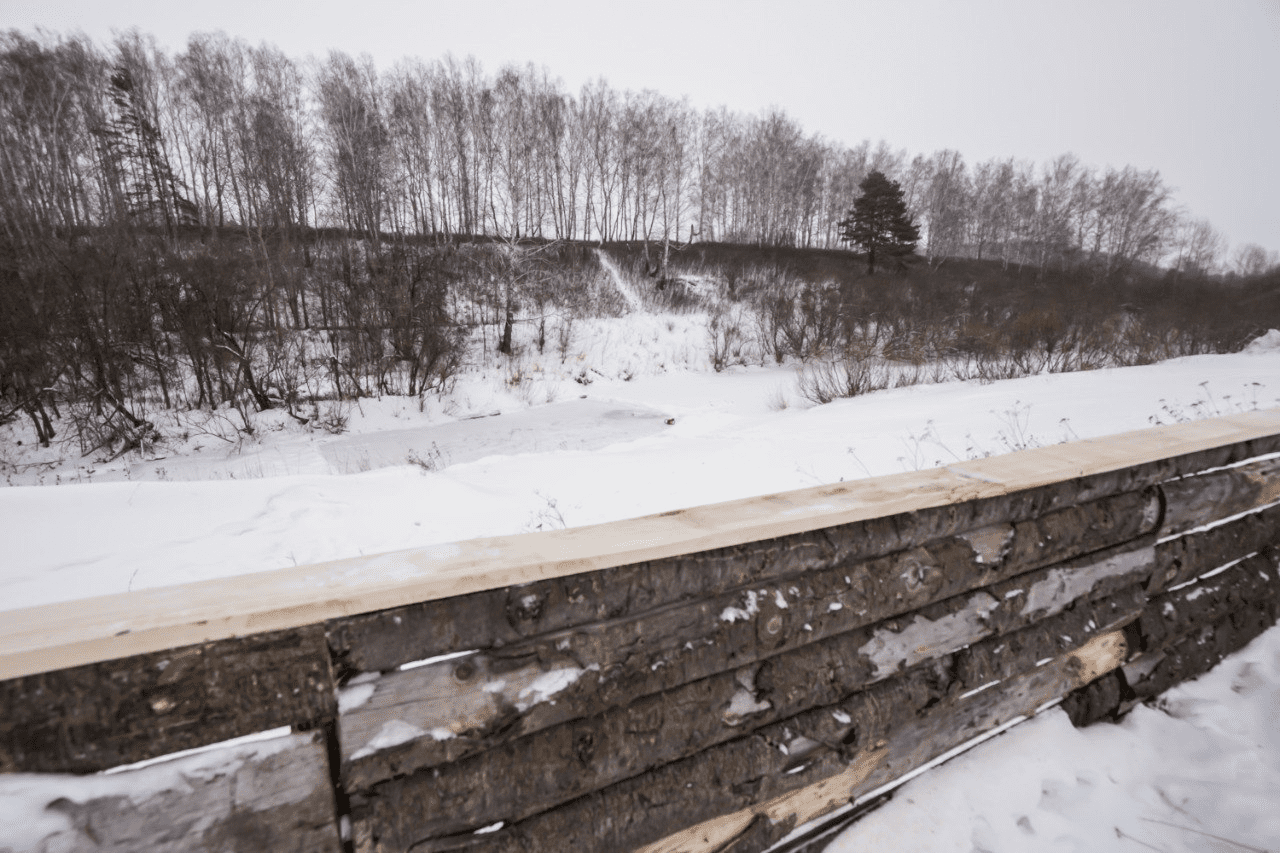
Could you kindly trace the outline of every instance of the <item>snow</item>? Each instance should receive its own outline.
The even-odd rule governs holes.
[[[554,696],[576,683],[586,670],[576,667],[564,667],[544,672],[529,684],[520,690],[515,704],[518,711],[522,713],[537,704],[551,700]],[[592,664],[587,670],[599,671],[599,664]]]
[[[212,438],[197,452],[180,443],[164,448],[165,460],[95,463],[91,476],[69,449],[52,449],[70,458],[60,470],[39,465],[27,423],[0,426],[0,454],[8,454],[10,488],[0,488],[1,609],[436,545],[480,537],[610,521],[703,504],[955,462],[972,457],[1272,405],[1280,394],[1280,353],[1196,356],[1148,366],[1029,377],[983,385],[973,382],[899,388],[816,407],[797,397],[793,366],[737,367],[717,375],[683,352],[704,347],[696,318],[637,315],[635,329],[601,322],[581,334],[600,375],[588,386],[547,373],[579,396],[531,406],[511,394],[500,376],[466,374],[444,404],[392,398],[364,401],[349,411],[349,433],[334,437],[282,419],[234,447]],[[406,448],[427,455],[434,443],[441,459],[434,469],[396,458]],[[612,362],[601,356],[604,337],[620,343],[624,354]],[[564,366],[565,378],[578,369],[572,353]]]
[[[354,760],[371,755],[378,751],[430,735],[436,741],[452,739],[456,735],[446,728],[434,727],[429,732],[417,726],[399,719],[393,719],[383,724],[378,733],[364,746],[350,757]]]
[[[1243,351],[1246,353],[1255,354],[1271,353],[1280,352],[1280,330],[1272,329],[1249,343]]]
[[[638,296],[622,274],[612,259],[601,250],[597,249],[595,253],[601,264],[609,274],[611,282],[626,302],[631,311],[636,312],[643,310],[643,306]]]
[[[388,398],[330,405],[348,429],[341,436],[307,428],[278,411],[258,415],[252,438],[227,427],[238,416],[225,410],[161,423],[171,438],[144,458],[80,459],[74,447],[36,448],[30,426],[18,420],[0,428],[0,563],[0,610],[404,549],[434,547],[443,561],[461,540],[615,520],[732,499],[933,466],[1029,447],[1274,406],[1280,401],[1280,332],[1272,331],[1240,354],[1187,357],[1142,367],[908,387],[815,406],[798,396],[795,365],[739,366],[714,374],[707,355],[707,314],[645,314],[628,299],[634,312],[622,318],[578,322],[566,353],[525,354],[506,369],[471,367],[444,398]],[[1186,850],[1280,848],[1280,729],[1268,718],[1280,704],[1280,629],[1274,629],[1204,678],[1166,694],[1162,709],[1139,706],[1123,723],[1075,731],[1054,708],[898,789],[891,802],[846,832],[833,851],[1038,850]],[[553,671],[521,700],[549,701],[582,673],[571,669]],[[781,591],[750,594],[720,618],[747,618],[765,600],[784,607]],[[0,826],[32,825],[11,799],[0,798]],[[763,707],[746,684],[726,713],[741,716]],[[352,683],[343,694],[346,707],[369,700],[373,683]],[[1003,530],[981,545],[994,561],[1008,541]],[[392,728],[379,740],[452,733]]]

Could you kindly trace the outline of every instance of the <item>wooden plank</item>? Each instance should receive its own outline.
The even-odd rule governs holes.
[[[1033,661],[1018,661],[1029,668],[988,690],[955,694],[944,667],[926,667],[798,719],[776,724],[768,729],[570,802],[565,806],[485,834],[433,840],[392,836],[384,825],[354,824],[357,850],[368,853],[459,850],[486,851],[612,851],[641,849],[648,853],[705,853],[723,840],[714,828],[748,827],[756,815],[766,815],[779,837],[794,827],[894,779],[979,734],[1015,719],[1118,666],[1126,654],[1122,632],[1115,631],[1097,636],[1076,650],[1036,667]],[[769,842],[769,833],[757,832],[752,838],[758,845]],[[691,827],[681,838],[670,837],[675,827]]]
[[[1211,466],[1224,465],[1280,450],[1280,410],[1268,410],[1031,450],[941,468],[688,509],[590,527],[477,540],[270,572],[9,611],[0,627],[0,678],[9,678],[227,638],[284,629],[426,601],[709,550],[923,510],[952,513],[951,506],[1056,484],[1063,506],[1136,489]]]
[[[1240,513],[1249,511],[1280,500],[1280,458],[1272,458],[1230,468],[1183,478],[1162,484],[1166,502],[1166,513],[1161,532],[1166,536],[1195,528]]]
[[[1276,543],[1280,543],[1280,504],[1195,533],[1189,533],[1160,543],[1157,547],[1157,570],[1153,577],[1149,593],[1153,595],[1165,589],[1188,582],[1205,573]]]
[[[518,820],[722,743],[739,740],[744,729],[762,728],[850,695],[868,684],[868,667],[856,661],[861,637],[853,642],[816,644],[808,650],[823,649],[824,655],[786,655],[757,667],[708,679],[528,737],[513,741],[458,762],[393,779],[363,794],[357,820],[381,827],[391,826],[400,840],[456,835],[499,820]],[[1010,676],[1022,663],[1050,658],[1096,634],[1136,619],[1144,603],[1140,580],[1099,602],[1081,602],[1025,629],[993,639],[978,638],[965,649],[961,640],[935,648],[938,671],[945,671],[949,691],[962,692]],[[828,742],[846,737],[849,730],[823,731]],[[750,721],[733,717],[754,708]]]
[[[702,633],[683,634],[681,621],[643,623],[644,631],[621,625],[625,641],[593,643],[590,628],[491,654],[477,654],[394,674],[347,688],[340,723],[346,785],[357,790],[386,779],[445,762],[566,721],[634,703],[637,699],[718,674],[735,698],[733,707],[758,710],[759,702],[734,684],[744,668],[773,655],[799,673],[832,655],[842,659],[843,685],[850,690],[996,633],[1009,631],[1059,612],[1081,597],[1099,597],[1147,579],[1154,565],[1153,538],[1147,537],[1085,557],[1030,572],[914,610],[910,615],[865,625],[871,598],[893,613],[895,601],[906,610],[931,597],[919,590],[948,591],[945,571],[923,571],[929,555],[908,555],[785,582],[782,587],[751,590],[734,598],[701,603],[681,616]],[[837,641],[793,660],[787,654],[834,637]],[[975,575],[998,580],[1002,572],[998,560]],[[654,654],[646,654],[641,641],[644,636],[662,637]],[[1055,527],[1031,524],[1029,529],[1045,535]],[[742,719],[725,719],[724,726],[742,725]]]
[[[1269,549],[1199,582],[1152,597],[1137,625],[1142,652],[1151,652],[1159,650],[1220,621],[1234,612],[1246,612],[1255,605],[1280,602],[1280,551]]]
[[[335,691],[322,627],[310,627],[204,644],[0,681],[0,772],[92,772],[283,726],[315,727],[336,715]]]
[[[45,853],[49,851],[108,853],[223,853],[227,851],[283,851],[287,853],[340,853],[341,847],[323,740],[317,734],[298,734],[252,743],[228,746],[119,773],[84,776],[29,774],[0,774],[0,798],[6,801],[6,817],[11,819],[0,841],[9,853]]]
[[[922,600],[943,577],[981,586],[981,574],[999,564],[1031,568],[1112,545],[1151,531],[1160,517],[1159,495],[1152,489],[1123,493],[1061,507],[1061,502],[1078,497],[1080,485],[1072,482],[1068,494],[1060,484],[931,511],[875,519],[730,547],[409,606],[329,622],[329,637],[341,671],[350,672],[389,671],[403,663],[459,650],[506,646],[583,625],[612,622],[684,602],[698,602],[724,592],[815,572],[841,570],[854,563],[900,552],[922,566],[913,573],[929,572],[942,558],[936,552],[950,550],[945,571],[917,579],[912,589],[893,591],[904,602],[933,600],[960,591],[960,587]],[[979,579],[970,582],[972,564],[977,564]]]

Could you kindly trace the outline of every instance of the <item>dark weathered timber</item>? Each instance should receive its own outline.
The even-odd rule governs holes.
[[[1148,700],[1181,683],[1208,672],[1228,655],[1240,649],[1280,620],[1280,600],[1274,597],[1246,603],[1215,624],[1204,626],[1161,650],[1144,654],[1134,663],[1139,665],[1126,668],[1129,685],[1138,700]]]
[[[309,728],[336,715],[333,680],[322,626],[317,626],[221,641],[27,676],[0,683],[0,772],[92,772],[287,725]]]
[[[1280,551],[1269,549],[1201,581],[1152,597],[1137,625],[1143,652],[1156,651],[1221,620],[1234,612],[1245,612],[1256,606],[1280,601]]]
[[[1123,640],[1118,631],[1096,637],[1082,648],[1037,667],[1032,659],[1018,661],[1026,668],[994,689],[956,694],[945,663],[940,661],[850,698],[836,706],[814,710],[802,720],[790,720],[595,793],[484,836],[476,851],[621,851],[661,842],[675,830],[761,806],[781,835],[809,814],[777,814],[766,808],[861,763],[861,777],[842,798],[864,792],[902,775],[950,748],[1036,708],[1115,667],[1123,657]],[[394,839],[380,833],[384,828],[357,823],[357,850],[371,852],[459,849],[421,839]],[[753,816],[749,810],[739,831],[749,830]],[[757,837],[753,843],[762,845],[777,838]]]
[[[1162,484],[1166,502],[1165,518],[1160,533],[1165,536],[1199,527],[1215,521],[1270,504],[1280,499],[1280,457],[1253,462],[1235,467],[1186,477]]]
[[[1195,533],[1190,533],[1159,543],[1156,550],[1158,568],[1148,592],[1153,595],[1165,589],[1188,582],[1203,574],[1260,550],[1269,545],[1280,543],[1280,504]]]
[[[763,676],[771,685],[752,684],[751,672],[737,673],[737,679],[709,678],[664,695],[645,697],[635,703],[512,742],[464,760],[375,786],[363,798],[359,818],[382,827],[394,825],[397,838],[458,835],[498,820],[517,821],[585,794],[726,742],[740,742],[743,726],[725,723],[736,695],[745,708],[751,702],[761,707],[755,724],[774,723],[758,731],[777,729],[776,721],[790,716],[793,729],[816,741],[848,744],[849,733],[866,722],[840,724],[827,710],[810,712],[815,700],[829,706],[852,692],[850,682],[860,674],[811,668],[802,673],[795,662]],[[936,662],[911,668],[912,677],[935,681],[944,675],[943,692],[958,693],[980,688],[1083,644],[1088,638],[1136,619],[1143,603],[1140,584],[1134,584],[1118,594],[1097,602],[1080,601],[1064,612],[1002,637],[983,640]],[[808,679],[780,680],[782,672],[808,674]],[[823,672],[821,687],[814,689],[814,672]],[[839,666],[840,654],[828,659]]]
[[[299,734],[265,742],[222,748],[208,753],[100,777],[18,777],[22,800],[47,798],[40,820],[60,819],[63,825],[47,834],[31,851],[59,850],[71,853],[224,853],[228,851],[271,851],[275,853],[340,853],[341,847],[323,741],[315,734]],[[13,777],[0,775],[0,795]],[[0,845],[4,845],[4,831],[0,828]]]
[[[678,602],[694,601],[740,587],[836,568],[974,532],[1039,519],[1070,537],[1084,528],[1103,542],[1098,548],[1148,532],[1155,519],[1154,497],[1142,491],[1165,477],[1176,476],[1188,465],[1221,463],[1232,456],[1230,448],[1217,449],[977,501],[970,501],[709,551],[433,601],[328,621],[327,630],[340,673],[390,671],[404,663],[464,650],[499,647],[578,626],[626,618]],[[1045,540],[1048,562],[1074,555],[1051,539]],[[1250,452],[1255,442],[1246,442],[1233,452]],[[1019,548],[1039,546],[1029,536]]]
[[[845,688],[850,690],[889,676],[924,659],[943,655],[996,633],[1007,632],[1062,611],[1078,598],[1097,598],[1147,579],[1154,565],[1153,537],[1147,537],[961,594],[901,616],[837,634],[830,626],[862,623],[863,596],[883,586],[885,572],[858,574],[867,566],[837,572],[830,589],[807,595],[812,579],[799,579],[780,588],[750,591],[751,609],[715,612],[724,602],[702,612],[704,633],[682,641],[669,659],[640,657],[624,666],[585,659],[581,645],[572,659],[574,636],[556,637],[527,648],[504,649],[514,656],[502,666],[492,655],[475,655],[399,673],[358,688],[372,694],[341,716],[345,780],[352,790],[474,752],[566,721],[634,703],[637,699],[717,674],[731,673],[740,684],[743,668],[774,655],[768,669],[806,674],[836,657]],[[766,706],[745,686],[731,692],[733,710],[719,724],[737,727]],[[572,673],[575,681],[543,702],[528,699],[531,684],[547,671]],[[936,572],[919,570],[927,554],[908,563],[891,562],[896,590],[901,583],[938,576]],[[422,736],[387,750],[371,751],[369,744],[383,732],[399,730]],[[806,676],[796,695],[808,698],[814,687]],[[466,736],[440,739],[441,730]],[[817,646],[812,656],[799,653],[809,646]]]
[[[1117,669],[1080,688],[1073,691],[1064,698],[1061,706],[1075,727],[1083,727],[1107,719],[1114,719],[1119,711],[1123,700],[1132,694],[1124,680],[1121,670]]]

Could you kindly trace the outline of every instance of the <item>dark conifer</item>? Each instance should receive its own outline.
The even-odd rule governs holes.
[[[899,258],[913,253],[919,239],[919,229],[908,216],[901,186],[877,170],[870,173],[859,186],[862,193],[844,219],[839,224],[841,240],[865,250],[868,254],[868,275],[874,272],[877,255]]]

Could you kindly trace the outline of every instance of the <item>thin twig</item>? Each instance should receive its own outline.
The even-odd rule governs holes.
[[[1221,836],[1195,829],[1194,828],[1161,820],[1148,818],[1143,817],[1139,819],[1149,822],[1189,831],[1210,838],[1230,844],[1245,850],[1253,851],[1253,853],[1271,853],[1264,848],[1255,847]]]

